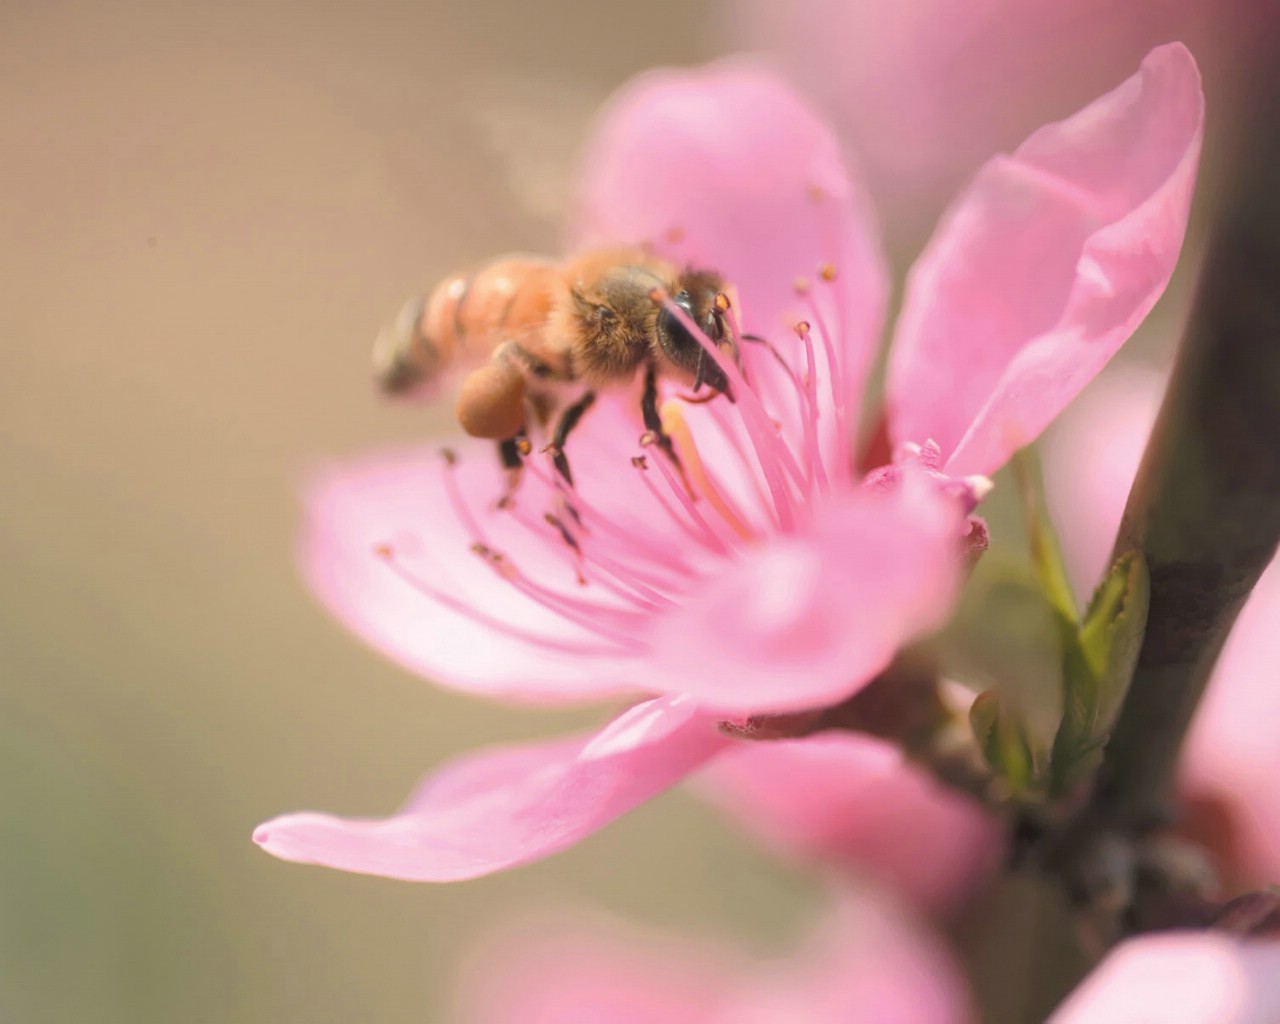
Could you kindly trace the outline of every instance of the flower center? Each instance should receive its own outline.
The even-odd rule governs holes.
[[[577,484],[569,482],[534,445],[523,452],[524,483],[518,497],[494,500],[493,477],[445,452],[443,482],[452,511],[475,553],[508,589],[521,595],[539,614],[527,616],[487,609],[482,587],[451,588],[438,584],[439,573],[402,557],[394,545],[380,545],[377,552],[397,574],[431,600],[529,644],[575,654],[642,654],[651,620],[677,607],[746,547],[807,528],[812,501],[834,488],[854,486],[849,433],[851,390],[840,329],[845,318],[833,265],[818,267],[814,283],[798,280],[793,290],[804,318],[772,338],[744,333],[728,294],[715,299],[738,359],[725,353],[665,292],[651,296],[702,346],[729,384],[709,401],[670,392],[658,409],[663,439],[648,431],[630,442],[616,415],[607,423],[587,418],[579,432],[601,431],[586,444],[568,443]],[[531,621],[546,621],[549,612],[557,628],[533,627]]]

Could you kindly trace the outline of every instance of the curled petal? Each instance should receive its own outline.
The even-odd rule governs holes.
[[[741,743],[699,773],[700,787],[762,843],[783,854],[840,866],[885,883],[923,907],[944,911],[958,907],[979,881],[997,867],[1001,853],[999,825],[973,801],[948,791],[905,760],[896,747],[868,736],[832,732],[798,740]]]
[[[859,392],[878,339],[887,295],[887,273],[868,201],[849,173],[833,133],[781,78],[744,62],[725,62],[697,72],[654,71],[625,88],[604,111],[583,164],[574,245],[649,242],[674,261],[714,268],[734,285],[743,302],[742,320],[745,331],[785,340],[796,321],[819,319],[794,290],[797,277],[813,281],[812,298],[841,351],[846,398]],[[816,279],[824,263],[837,272],[830,283]]]
[[[1134,77],[1065,121],[1038,130],[1012,155],[990,161],[948,213],[911,273],[889,368],[888,391],[892,428],[898,441],[939,442],[950,474],[990,474],[1000,467],[1014,450],[1035,440],[1052,418],[1076,395],[1138,326],[1168,283],[1183,240],[1202,138],[1203,100],[1196,63],[1180,43],[1154,49]]]
[[[1168,934],[1129,940],[1112,952],[1050,1019],[1049,1024],[1208,1024],[1270,1024],[1280,1018],[1280,942],[1239,942],[1225,936],[1209,934]]]
[[[940,626],[950,612],[957,582],[960,540],[966,527],[960,505],[921,477],[911,475],[890,494],[862,491],[833,498],[818,509],[816,521],[807,533],[775,538],[769,544],[749,550],[671,614],[657,616],[653,629],[655,673],[648,681],[656,690],[687,693],[706,707],[729,714],[796,711],[833,704],[853,694],[884,668],[903,644]]]
[[[732,742],[719,731],[715,722],[684,699],[662,698],[632,707],[598,734],[519,747],[500,748],[461,758],[426,779],[401,811],[387,819],[345,819],[317,813],[288,814],[258,827],[253,839],[267,851],[283,859],[406,880],[444,882],[478,877],[539,859],[567,848],[677,782]]]

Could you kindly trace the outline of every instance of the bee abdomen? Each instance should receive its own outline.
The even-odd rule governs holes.
[[[428,298],[416,297],[405,304],[395,319],[379,333],[375,341],[372,355],[375,380],[385,393],[405,394],[433,384],[453,361],[457,332],[454,326],[459,301],[465,296],[468,282],[466,277],[455,275],[440,284]]]
[[[544,331],[549,311],[562,284],[556,263],[543,258],[528,256],[502,257],[471,273],[455,274],[441,282],[426,299],[410,300],[393,323],[380,333],[374,345],[374,373],[379,385],[389,393],[405,394],[431,384],[454,365],[477,367],[503,342],[515,340],[537,350]]]

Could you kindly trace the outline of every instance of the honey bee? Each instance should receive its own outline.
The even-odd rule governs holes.
[[[587,251],[562,263],[539,256],[504,255],[473,271],[450,275],[428,297],[412,300],[374,342],[374,376],[385,393],[412,394],[434,385],[450,369],[466,369],[456,405],[457,420],[468,435],[497,441],[504,466],[515,474],[529,448],[527,437],[531,422],[550,435],[548,448],[561,475],[573,484],[564,444],[602,390],[629,387],[643,371],[640,405],[644,428],[667,456],[678,462],[658,413],[658,381],[671,380],[733,399],[727,375],[670,306],[678,306],[726,358],[738,364],[739,353],[727,323],[728,286],[716,272],[676,266],[637,248]]]

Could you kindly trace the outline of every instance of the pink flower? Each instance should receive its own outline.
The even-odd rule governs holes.
[[[1048,1024],[1271,1024],[1280,1019],[1280,943],[1273,941],[1240,942],[1224,935],[1197,933],[1168,933],[1129,940],[1116,948],[1051,1017]]]
[[[872,892],[843,895],[825,919],[789,958],[758,961],[708,943],[643,932],[606,919],[590,919],[580,915],[542,915],[513,928],[477,949],[465,974],[457,1018],[465,1024],[557,1024],[607,1022],[611,1024],[842,1024],[849,1021],[884,1021],[899,1024],[957,1024],[971,1019],[966,993],[956,969],[939,942]]]
[[[848,448],[886,300],[886,278],[865,203],[829,130],[776,77],[740,64],[641,77],[611,104],[588,153],[574,244],[650,241],[664,256],[720,270],[741,299],[730,315],[735,331],[769,338],[774,348],[742,341],[743,369],[721,360],[737,400],[691,405],[669,397],[662,412],[693,494],[662,455],[640,447],[633,399],[606,398],[570,443],[577,488],[567,494],[541,459],[530,459],[515,508],[496,507],[504,485],[493,452],[460,445],[456,459],[420,454],[386,457],[334,473],[316,489],[301,558],[320,597],[374,646],[447,685],[490,695],[554,701],[642,692],[662,695],[627,711],[600,735],[474,755],[430,778],[400,813],[386,820],[345,820],[318,814],[291,815],[261,826],[255,838],[277,856],[403,878],[442,880],[484,874],[565,848],[734,745],[718,725],[726,718],[821,708],[844,700],[874,678],[902,645],[943,623],[955,594],[969,474],[989,474],[1037,434],[1124,341],[1165,287],[1181,246],[1201,135],[1202,103],[1194,60],[1176,43],[1152,52],[1136,76],[1067,121],[1041,129],[1012,156],[996,158],[957,201],[911,275],[886,392],[895,436],[906,457],[893,486],[860,487]]]
[[[1062,116],[1122,77],[1153,46],[1175,38],[1187,42],[1211,74],[1237,62],[1250,27],[1275,16],[1274,5],[1248,0],[1059,0],[857,0],[799,0],[783,4],[765,0],[736,0],[723,5],[726,32],[738,43],[770,54],[829,113],[861,158],[877,201],[895,214],[894,235],[903,237],[903,225],[924,232],[948,196],[992,153],[1012,146],[1046,118]]]
[[[1280,689],[1274,681],[1280,646],[1280,562],[1270,565],[1250,596],[1226,644],[1188,738],[1182,770],[1183,795],[1204,806],[1216,806],[1218,819],[1199,835],[1225,857],[1225,865],[1245,884],[1271,885],[1280,874],[1280,796],[1274,783],[1280,766],[1274,727],[1280,716]],[[1129,369],[1099,381],[1050,436],[1045,459],[1047,495],[1077,587],[1084,594],[1101,578],[1118,530],[1128,493],[1157,413],[1164,380],[1154,372]]]
[[[1000,823],[973,801],[950,790],[911,763],[891,744],[868,736],[833,732],[802,739],[736,745],[704,770],[700,788],[763,845],[780,854],[873,879],[932,912],[957,910],[998,867],[1002,856]]]

